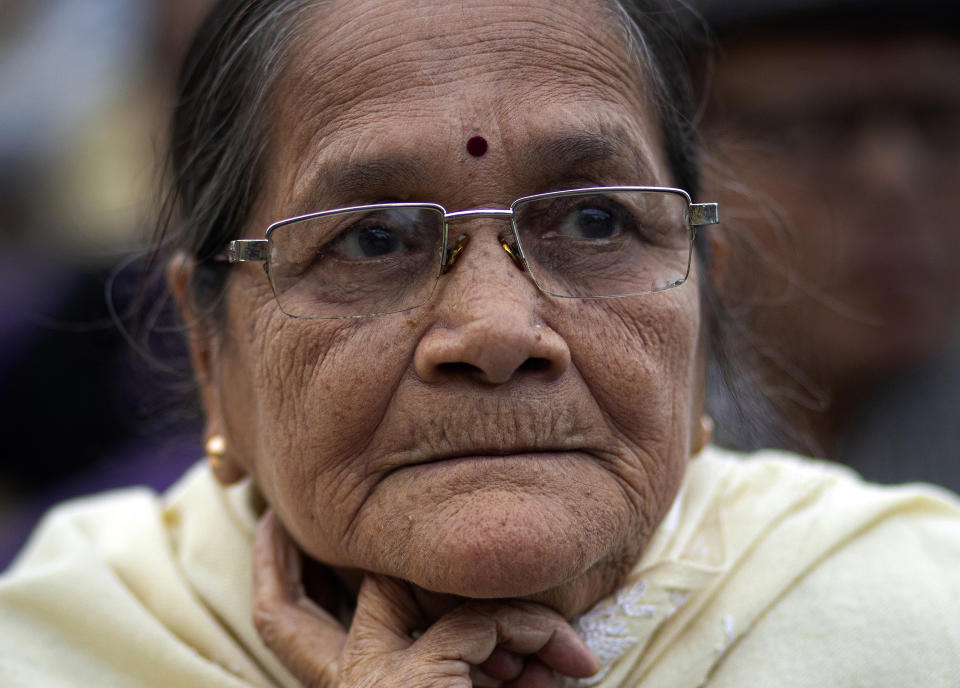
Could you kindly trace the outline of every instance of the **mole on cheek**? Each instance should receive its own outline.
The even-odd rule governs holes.
[[[473,136],[467,142],[466,147],[469,154],[475,157],[482,157],[487,152],[488,144],[485,138],[481,136]]]

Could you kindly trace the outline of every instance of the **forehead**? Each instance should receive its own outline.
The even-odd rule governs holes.
[[[440,94],[459,88],[455,82],[435,79],[457,71],[464,80],[492,83],[553,75],[560,65],[579,86],[595,87],[597,77],[609,81],[613,71],[626,80],[635,77],[629,67],[624,42],[611,7],[591,0],[568,1],[523,0],[514,4],[485,0],[444,1],[392,0],[388,3],[367,0],[335,1],[317,11],[303,36],[294,62],[295,74],[311,79],[315,85],[333,90],[330,106],[350,105],[343,88],[348,84],[362,84],[362,98],[372,100],[382,97],[423,96],[423,91]],[[407,80],[396,80],[401,73]]]
[[[454,3],[395,0],[388,3],[356,0],[323,4],[297,34],[295,51],[276,91],[274,113],[275,165],[297,168],[294,185],[304,185],[311,176],[306,167],[335,163],[341,159],[419,152],[426,155],[463,143],[471,132],[495,139],[500,148],[519,152],[535,135],[568,134],[574,128],[595,133],[614,131],[633,148],[652,148],[651,108],[635,59],[629,54],[623,29],[611,8],[601,2],[528,0],[516,4],[487,0],[466,0]],[[657,157],[650,151],[640,152],[650,159]]]

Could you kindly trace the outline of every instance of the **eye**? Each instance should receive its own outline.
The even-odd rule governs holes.
[[[598,240],[612,238],[623,232],[625,228],[621,218],[622,214],[598,205],[586,205],[572,209],[562,217],[553,231],[558,235],[579,239]]]
[[[374,225],[363,227],[353,228],[343,232],[331,246],[333,250],[344,258],[353,259],[366,259],[382,257],[395,253],[403,249],[403,244],[398,233],[391,229],[383,226]]]

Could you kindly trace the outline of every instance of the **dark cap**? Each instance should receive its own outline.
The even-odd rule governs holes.
[[[719,34],[761,30],[768,28],[817,28],[828,30],[833,28],[854,29],[860,26],[867,28],[887,27],[896,29],[923,28],[954,32],[960,27],[960,3],[956,0],[689,0],[690,4],[701,13],[713,30]]]

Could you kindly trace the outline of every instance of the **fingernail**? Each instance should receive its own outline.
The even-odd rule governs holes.
[[[602,668],[602,662],[599,656],[583,641],[581,641],[583,647],[586,651],[587,658],[589,659],[590,665],[590,676],[595,674]]]
[[[593,663],[593,671],[591,675],[597,673],[602,667],[602,661],[598,655],[588,646],[587,647],[589,651],[589,655]]]

